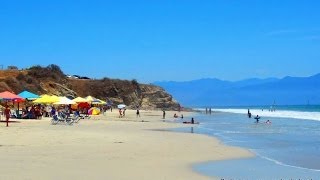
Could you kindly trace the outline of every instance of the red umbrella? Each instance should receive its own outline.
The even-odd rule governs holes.
[[[3,91],[5,92],[1,92],[0,95],[0,99],[9,100],[14,100],[23,99],[23,98],[19,96],[8,91]]]
[[[1,92],[0,95],[0,99],[1,99],[9,101],[19,101],[23,100],[23,98],[19,96],[8,91],[4,91],[6,92]],[[8,125],[9,121],[6,121],[7,125],[8,128]]]

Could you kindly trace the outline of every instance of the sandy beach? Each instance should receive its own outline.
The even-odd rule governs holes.
[[[17,123],[11,123],[9,128],[5,128],[5,123],[0,124],[0,173],[1,179],[90,179],[203,179],[210,179],[192,171],[192,164],[215,160],[238,158],[253,156],[250,152],[244,149],[222,145],[217,139],[203,135],[164,131],[164,129],[191,126],[175,122],[172,117],[175,112],[167,112],[167,117],[164,123],[161,111],[141,111],[141,117],[137,118],[134,111],[127,110],[126,118],[118,118],[118,111],[107,112],[106,116],[101,115],[82,120],[77,124],[70,126],[62,124],[51,125],[49,117],[41,120],[21,120]],[[192,113],[183,112],[186,120],[190,120]]]

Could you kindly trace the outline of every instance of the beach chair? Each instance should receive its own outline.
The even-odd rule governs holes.
[[[58,116],[57,115],[53,115],[52,117],[51,124],[54,125],[58,124],[59,122]]]
[[[72,125],[74,123],[74,119],[69,117],[64,113],[63,112],[59,112],[58,115],[54,115],[51,121],[52,124],[55,125],[59,123],[63,123],[67,125]]]
[[[80,121],[81,117],[78,112],[74,112],[73,115],[72,119],[74,123],[78,123]]]

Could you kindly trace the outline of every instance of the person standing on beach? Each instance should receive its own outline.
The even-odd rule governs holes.
[[[11,111],[8,105],[7,105],[4,111],[4,112],[6,119],[6,126],[8,127],[9,120],[11,115]]]
[[[163,119],[165,119],[166,113],[164,109],[163,112]]]
[[[138,108],[136,113],[137,117],[140,117],[140,112]]]
[[[126,109],[125,107],[123,110],[123,117],[125,117]]]
[[[123,110],[119,109],[119,118],[122,118],[122,111]]]

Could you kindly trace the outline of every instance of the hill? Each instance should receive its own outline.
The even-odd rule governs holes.
[[[57,65],[50,65],[46,67],[36,66],[23,70],[0,70],[0,92],[7,90],[17,93],[26,90],[39,94],[51,94],[61,96],[73,97],[80,96],[84,97],[90,95],[103,100],[109,100],[116,104],[123,103],[133,108],[137,106],[145,109],[156,108],[176,109],[180,106],[178,102],[174,100],[172,96],[166,92],[163,88],[153,85],[140,84],[135,80],[131,81],[105,78],[97,80],[89,79],[84,79],[68,78]]]
[[[320,104],[320,74],[309,77],[287,77],[280,79],[275,78],[261,79],[248,79],[246,80],[233,82],[216,79],[203,79],[185,82],[155,82],[155,84],[161,86],[174,96],[182,103],[188,106],[237,106],[260,105],[270,105],[274,103],[274,101],[279,105],[297,105],[310,103],[313,104]]]

